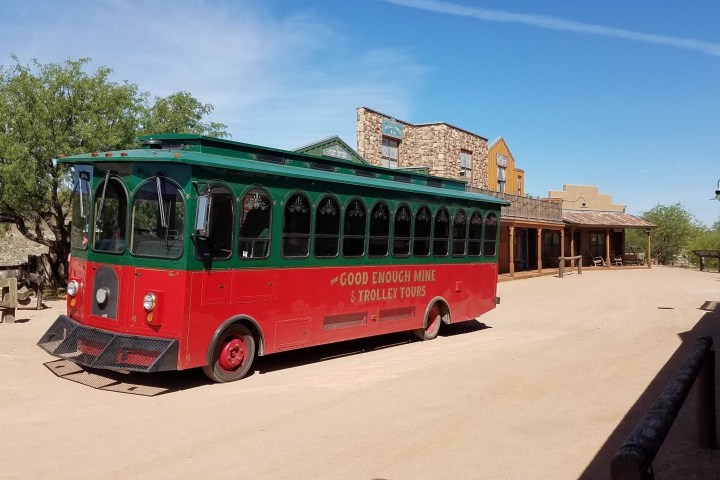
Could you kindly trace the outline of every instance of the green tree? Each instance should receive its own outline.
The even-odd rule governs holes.
[[[15,56],[15,64],[8,68],[0,67],[0,182],[3,186],[0,201],[0,223],[13,223],[26,238],[49,248],[48,259],[55,284],[64,284],[69,246],[68,210],[69,196],[69,168],[54,159],[61,154],[69,155],[89,151],[117,149],[129,144],[134,140],[140,114],[143,110],[144,97],[133,84],[110,82],[112,70],[102,66],[90,75],[84,71],[90,59],[68,60],[63,64],[41,64],[34,60],[30,66],[21,64]]]
[[[142,121],[141,134],[166,133],[189,133],[219,137],[229,137],[225,124],[214,122],[203,122],[202,118],[214,111],[214,106],[210,104],[203,104],[187,92],[181,91],[165,97],[156,97],[154,104],[143,113]]]
[[[71,155],[84,152],[114,150],[132,147],[138,134],[155,128],[154,133],[175,132],[225,135],[225,124],[203,123],[201,118],[212,111],[212,105],[202,104],[185,91],[158,99],[149,107],[147,93],[139,91],[138,86],[127,82],[111,82],[112,69],[102,66],[87,74],[90,59],[68,60],[61,64],[42,64],[35,60],[29,65],[24,65],[14,56],[14,64],[8,67],[0,66],[0,223],[14,224],[25,237],[49,248],[47,260],[51,268],[53,284],[64,285],[66,276],[70,229],[68,216],[71,187],[70,168],[54,159],[61,155]]]
[[[688,210],[679,203],[667,206],[658,204],[650,210],[642,214],[642,218],[658,226],[652,231],[651,254],[659,264],[667,265],[678,255],[685,251],[696,236],[703,230],[702,226]]]

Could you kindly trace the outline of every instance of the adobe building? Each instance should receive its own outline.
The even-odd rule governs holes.
[[[651,267],[650,258],[651,243],[650,234],[656,225],[629,214],[625,213],[625,205],[613,203],[612,195],[600,193],[598,187],[592,186],[565,184],[562,191],[550,191],[547,196],[562,203],[562,218],[565,225],[565,250],[569,256],[583,255],[583,265],[605,266],[638,265],[642,256],[647,266]],[[647,250],[643,252],[627,252],[625,248],[625,229],[641,229],[647,234]]]

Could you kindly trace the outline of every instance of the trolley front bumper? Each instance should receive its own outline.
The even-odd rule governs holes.
[[[178,348],[178,341],[171,339],[125,335],[82,325],[64,315],[60,315],[36,344],[52,355],[69,360],[88,367],[104,369],[148,372],[168,370],[177,370]]]

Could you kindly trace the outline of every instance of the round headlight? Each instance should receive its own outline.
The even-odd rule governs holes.
[[[102,305],[106,303],[108,299],[109,295],[109,293],[108,289],[101,287],[96,292],[96,300],[99,305]]]
[[[144,309],[148,312],[152,311],[155,308],[156,304],[156,297],[154,293],[148,293],[144,296],[143,301],[143,305]]]
[[[79,285],[77,281],[76,280],[72,280],[68,282],[68,283],[66,291],[69,296],[74,297],[77,293],[79,289]]]

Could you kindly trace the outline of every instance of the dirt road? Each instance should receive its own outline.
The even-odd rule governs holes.
[[[217,478],[290,479],[542,479],[609,478],[609,459],[682,361],[678,348],[703,333],[713,333],[720,342],[720,312],[699,309],[706,301],[720,301],[720,274],[658,267],[651,270],[601,271],[500,283],[501,306],[478,321],[444,328],[434,342],[415,342],[400,334],[260,358],[251,377],[232,384],[209,384],[198,371],[150,375],[110,375],[107,385],[119,381],[140,385],[134,392],[165,391],[155,396],[121,393],[89,387],[54,375],[45,364],[54,360],[34,344],[65,305],[54,301],[44,311],[20,310],[18,316],[26,322],[0,326],[0,478],[111,479]],[[720,452],[694,449],[693,415],[685,408],[655,464],[656,478],[710,478],[720,470]]]

